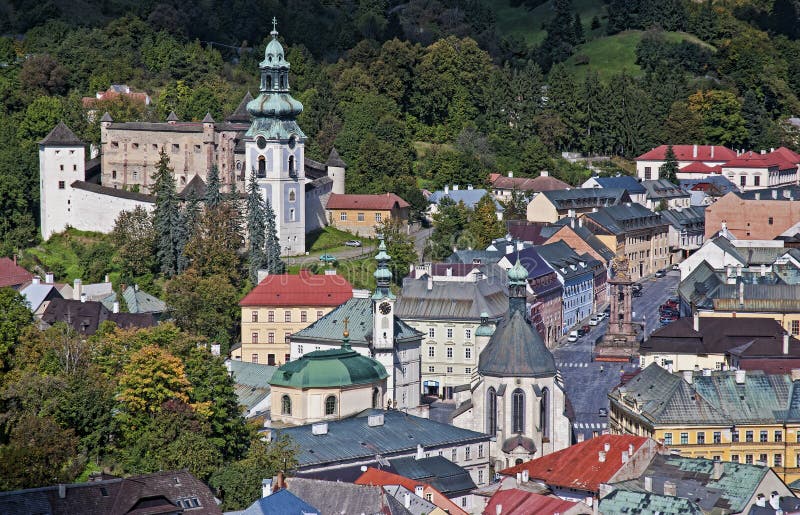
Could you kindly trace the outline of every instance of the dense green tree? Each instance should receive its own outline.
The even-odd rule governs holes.
[[[20,336],[25,327],[33,324],[33,316],[23,296],[11,288],[0,288],[0,371],[5,370],[10,364],[9,359],[14,351],[14,348],[18,345]]]
[[[263,200],[256,179],[255,171],[253,170],[250,175],[247,194],[247,228],[248,240],[247,244],[248,254],[248,276],[251,284],[255,285],[258,282],[257,275],[258,270],[266,268],[266,223]]]
[[[471,247],[472,240],[468,237],[462,239],[469,220],[470,210],[462,202],[456,203],[449,197],[444,197],[439,201],[438,210],[433,216],[434,229],[428,241],[425,258],[432,260],[442,260],[451,255],[454,248],[464,248]]]
[[[661,135],[661,140],[674,144],[689,144],[704,140],[703,126],[703,121],[699,114],[690,109],[688,102],[684,101],[676,101],[672,105],[662,128]]]
[[[471,236],[473,243],[473,247],[479,249],[485,249],[494,239],[504,237],[506,233],[505,224],[496,217],[497,208],[496,201],[491,193],[487,192],[477,203],[470,214],[466,230]]]
[[[207,179],[206,190],[204,198],[204,203],[206,208],[209,209],[217,207],[222,201],[219,171],[216,165],[212,165],[211,169],[208,174]]]
[[[153,188],[156,198],[153,216],[153,224],[156,235],[156,257],[161,273],[168,277],[175,275],[179,271],[178,260],[183,250],[181,247],[182,237],[181,218],[172,167],[169,166],[169,159],[164,149],[162,148],[156,170],[153,178],[154,184]]]
[[[126,276],[131,279],[153,272],[155,267],[155,259],[154,254],[156,239],[156,234],[153,224],[153,216],[141,206],[137,206],[134,210],[121,212],[114,225],[111,235],[111,240],[116,248],[117,254]]]
[[[547,33],[544,40],[536,51],[536,59],[543,70],[548,71],[554,64],[564,62],[573,52],[575,47],[579,42],[579,36],[576,32],[576,28],[580,29],[580,38],[584,36],[579,16],[573,14],[571,0],[553,0],[554,15],[547,25]]]
[[[413,238],[408,234],[406,224],[396,218],[391,218],[381,223],[376,226],[376,234],[380,234],[387,247],[387,252],[392,258],[389,264],[393,280],[398,285],[402,285],[403,278],[407,276],[411,264],[415,264],[420,260],[415,249]]]
[[[659,177],[667,180],[677,185],[678,183],[677,174],[679,167],[672,145],[668,145],[665,155],[665,162],[659,167]]]
[[[741,146],[747,139],[746,122],[741,113],[741,104],[735,95],[729,91],[719,90],[709,90],[707,91],[699,91],[689,97],[689,108],[701,117],[703,124],[703,132],[707,143],[736,147]]]
[[[264,205],[264,215],[266,222],[265,257],[266,257],[266,268],[270,274],[283,274],[286,270],[286,266],[281,257],[281,249],[280,242],[277,235],[276,215],[268,198]]]
[[[222,345],[222,353],[226,354],[230,343],[236,336],[236,326],[239,315],[237,307],[238,298],[237,289],[231,284],[227,275],[212,275],[203,277],[192,268],[165,283],[165,299],[171,315],[179,327],[191,333],[204,336],[214,342]]]

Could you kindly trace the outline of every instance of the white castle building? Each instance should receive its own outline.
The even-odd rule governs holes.
[[[230,191],[234,183],[240,192],[245,191],[250,170],[255,170],[262,195],[270,200],[276,215],[278,233],[283,255],[296,255],[305,252],[305,234],[326,225],[325,206],[330,193],[344,193],[346,166],[334,148],[325,164],[305,158],[304,147],[306,137],[295,121],[304,108],[289,92],[289,64],[274,29],[260,66],[261,82],[258,98],[254,99],[248,93],[235,111],[219,124],[209,114],[200,122],[181,122],[172,112],[166,122],[114,122],[107,112],[102,118],[100,154],[94,159],[86,160],[86,145],[62,121],[39,143],[40,171],[41,229],[44,240],[68,227],[89,231],[110,232],[119,213],[141,206],[151,211],[155,198],[149,192],[162,149],[169,157],[180,196],[185,199],[192,193],[201,197],[213,165],[218,169],[223,190]]]

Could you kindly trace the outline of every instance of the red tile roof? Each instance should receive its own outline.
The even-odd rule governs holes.
[[[341,275],[316,275],[306,270],[301,270],[299,274],[269,275],[247,294],[240,302],[240,306],[338,306],[352,298],[353,286]]]
[[[502,515],[528,515],[532,514],[543,515],[552,515],[558,513],[562,513],[575,507],[578,503],[564,500],[556,497],[550,497],[543,495],[516,489],[498,490],[490,499],[489,502],[483,512],[486,515],[496,515],[498,506],[502,506]]]
[[[634,447],[634,453],[647,442],[647,438],[628,435],[602,435],[556,452],[501,471],[501,474],[514,476],[518,472],[527,470],[531,479],[538,479],[552,486],[598,492],[600,484],[609,481],[622,467],[622,451],[627,451],[631,443]],[[599,451],[606,452],[605,461],[601,462],[599,458]],[[607,452],[604,447],[607,442],[611,446]]]
[[[396,208],[406,208],[411,206],[404,200],[393,193],[389,193],[377,195],[361,194],[334,194],[330,194],[326,209],[353,209],[376,210],[390,210]]]
[[[678,161],[725,161],[736,158],[736,152],[723,146],[697,145],[673,145],[673,151]],[[639,156],[635,160],[639,161],[641,160],[645,161],[649,160],[664,161],[668,145],[661,145]],[[695,147],[696,149],[696,158],[695,155]]]
[[[796,163],[800,163],[800,154],[797,153],[785,147],[780,147],[776,149],[775,148],[774,153],[780,155],[786,159],[792,162]]]
[[[423,482],[413,480],[404,476],[370,467],[353,483],[360,485],[372,485],[377,486],[400,485],[414,493],[417,486],[423,486],[426,493],[432,493],[432,498],[431,502],[438,507],[453,515],[458,514],[467,515],[465,511],[459,507],[435,488]]]
[[[699,161],[695,161],[679,169],[679,173],[700,173],[709,174],[714,173],[718,174],[721,173],[721,165],[712,166],[708,166],[703,163]]]
[[[785,170],[796,169],[798,161],[794,161],[785,156],[785,152],[780,152],[776,151],[764,154],[750,151],[726,162],[723,166],[726,168],[763,168],[778,167],[779,170]],[[786,152],[791,152],[787,148]]]
[[[33,279],[33,275],[25,269],[19,266],[11,259],[3,256],[0,260],[0,287],[11,287],[21,285]]]
[[[552,176],[540,176],[533,178],[517,178],[504,176],[499,174],[492,173],[489,179],[493,187],[499,189],[514,189],[520,191],[537,191],[535,192],[570,189],[570,185]]]

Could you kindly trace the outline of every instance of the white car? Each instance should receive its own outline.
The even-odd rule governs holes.
[[[571,331],[568,336],[567,341],[570,342],[575,342],[578,340],[579,336],[578,331]]]
[[[597,326],[599,322],[603,319],[603,317],[599,315],[592,315],[588,323],[589,323],[590,326]]]

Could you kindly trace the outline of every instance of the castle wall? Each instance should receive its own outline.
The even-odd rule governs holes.
[[[115,221],[123,211],[131,211],[140,206],[149,211],[153,210],[154,204],[150,202],[126,198],[117,197],[110,195],[71,187],[71,211],[67,212],[68,225],[80,230],[109,233],[113,230]]]

